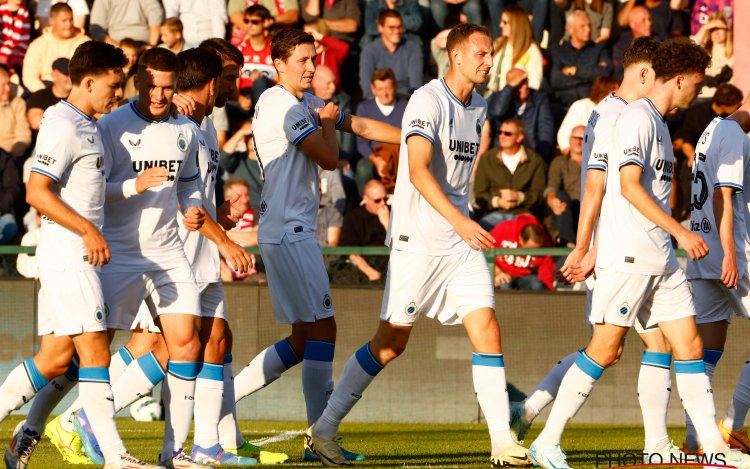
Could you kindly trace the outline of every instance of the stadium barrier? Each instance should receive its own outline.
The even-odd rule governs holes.
[[[437,322],[423,318],[418,321],[405,354],[392,363],[372,384],[350,417],[352,421],[403,422],[475,422],[483,420],[473,392],[471,369],[471,348],[462,327],[441,327]],[[529,393],[551,367],[564,356],[586,345],[590,331],[583,319],[585,299],[583,292],[558,291],[552,292],[497,291],[497,315],[502,329],[504,354],[511,398],[520,399],[523,393]],[[286,336],[289,326],[278,326],[273,318],[268,287],[241,283],[225,284],[229,320],[234,332],[234,369],[236,373],[261,350]],[[605,372],[588,402],[574,420],[579,423],[636,424],[641,422],[636,389],[642,347],[636,334],[630,333],[620,364]],[[40,342],[36,334],[36,282],[31,279],[0,279],[0,344],[0,379],[4,379],[14,366],[31,355]],[[372,336],[378,323],[382,289],[332,287],[332,296],[337,313],[338,335],[334,376],[339,376],[348,357]],[[299,366],[284,374],[277,382],[245,399],[239,404],[239,416],[243,419],[303,420],[305,413],[300,376],[301,370]],[[748,333],[748,322],[736,320],[730,329],[726,351],[717,368],[713,388],[718,413],[723,413],[731,397],[742,367],[750,352],[743,339]],[[677,394],[673,395],[670,404],[669,423],[683,424],[683,415]],[[126,334],[118,334],[113,349],[128,340]],[[70,395],[56,411],[69,404]],[[545,420],[548,410],[539,417]],[[19,412],[26,413],[28,405]]]

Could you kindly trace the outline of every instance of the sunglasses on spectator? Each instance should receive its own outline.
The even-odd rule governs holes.
[[[260,19],[254,19],[244,18],[244,22],[247,24],[258,25],[262,23],[264,21]]]
[[[379,198],[371,198],[371,200],[372,202],[377,204],[382,202],[385,201],[385,198],[383,197]]]
[[[515,132],[505,131],[501,130],[500,132],[499,130],[499,134],[505,136],[512,136],[517,134]]]
[[[571,136],[572,139],[577,140],[583,140],[584,137],[582,136]]]

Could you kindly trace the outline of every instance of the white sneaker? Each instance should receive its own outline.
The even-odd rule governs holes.
[[[534,464],[534,465],[548,469],[572,469],[567,463],[566,457],[559,444],[546,446],[538,444],[534,442],[529,449],[529,456]]]
[[[326,466],[334,467],[343,466],[350,466],[353,464],[346,459],[340,447],[335,438],[321,438],[314,433],[314,424],[307,429],[305,436],[305,448],[313,451],[319,457],[321,462]]]
[[[643,451],[643,464],[658,464],[679,463],[683,463],[687,461],[686,456],[678,447],[674,445],[672,441],[669,441],[656,451],[650,452]]]
[[[528,450],[524,447],[514,443],[512,444],[499,454],[491,456],[490,461],[492,468],[511,467],[525,467],[533,465],[528,454]]]
[[[183,449],[180,449],[177,453],[173,455],[171,459],[165,460],[160,460],[159,464],[163,466],[167,469],[205,469],[209,467],[195,462],[185,453]]]
[[[745,454],[740,451],[735,449],[731,449],[727,448],[726,452],[724,454],[725,460],[724,464],[727,466],[732,466],[738,469],[750,469],[750,455]],[[722,464],[722,461],[717,461],[713,464]]]
[[[165,469],[164,466],[151,465],[132,456],[128,453],[123,453],[125,454],[120,455],[120,461],[111,462],[104,465],[104,469]]]

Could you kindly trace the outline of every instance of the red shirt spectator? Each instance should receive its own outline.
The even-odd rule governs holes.
[[[338,91],[340,88],[341,77],[340,72],[344,61],[349,52],[350,47],[347,42],[337,39],[331,36],[331,31],[324,20],[318,18],[309,22],[304,25],[303,30],[313,36],[315,40],[316,60],[316,65],[324,65],[331,69],[336,78],[335,82]]]
[[[271,55],[271,40],[267,32],[268,28],[272,25],[273,19],[268,9],[261,5],[252,5],[245,12],[244,20],[247,25],[247,35],[238,47],[244,58],[244,62],[241,72],[240,88],[248,88],[253,86],[253,82],[261,75],[266,75],[271,85],[276,83],[276,72]]]
[[[535,275],[540,283],[549,290],[553,290],[555,262],[551,256],[512,255],[495,256],[495,286],[501,286],[507,284],[514,284],[515,280]],[[528,248],[551,247],[552,243],[546,234],[542,225],[534,216],[527,214],[519,214],[514,219],[505,221],[498,224],[492,229],[491,234],[496,240],[495,247],[504,248]]]
[[[0,5],[0,21],[2,21],[2,34],[0,42],[0,63],[5,64],[19,72],[22,67],[24,57],[30,41],[31,24],[29,10],[26,4],[25,0],[7,0],[4,4]]]

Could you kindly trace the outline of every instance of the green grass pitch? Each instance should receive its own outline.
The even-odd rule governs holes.
[[[489,440],[486,424],[438,424],[344,423],[341,427],[345,448],[367,455],[368,459],[354,466],[362,468],[472,468],[489,467]],[[602,454],[609,452],[633,453],[642,451],[643,429],[638,426],[594,425],[572,425],[565,431],[562,446],[567,453],[570,465],[576,469],[615,466],[619,465],[616,460],[607,461]],[[264,444],[265,449],[287,453],[291,457],[282,467],[323,467],[319,464],[302,462],[302,433],[305,424],[298,422],[242,421],[241,428],[245,437],[252,441],[267,439],[283,440]],[[155,461],[160,450],[163,432],[163,422],[141,423],[125,418],[118,420],[118,426],[126,445],[132,454],[151,462]],[[37,448],[28,469],[49,469],[66,467],[56,450],[45,437]],[[0,424],[0,445],[5,448],[13,430],[22,417],[13,416]],[[684,428],[670,428],[670,435],[678,445],[682,442]],[[533,440],[541,429],[541,425],[534,425],[526,440],[526,447]],[[630,465],[636,463],[630,455],[622,463]],[[82,468],[95,466],[77,466]]]

